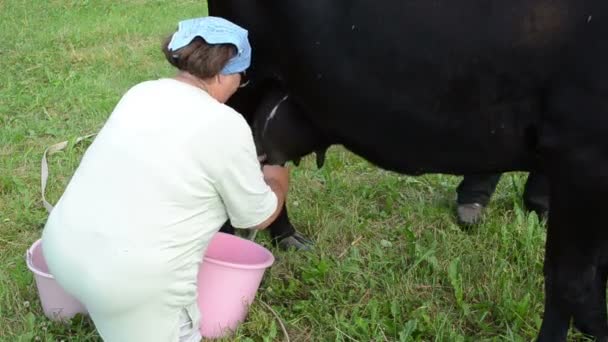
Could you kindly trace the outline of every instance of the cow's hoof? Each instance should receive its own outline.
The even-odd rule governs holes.
[[[596,342],[608,342],[607,330],[605,324],[601,327],[596,327],[595,331],[601,331],[599,336],[593,334],[594,329],[590,326],[584,322],[580,322],[575,319],[573,322],[574,327],[581,333],[585,336],[584,337]]]
[[[546,208],[538,207],[540,208],[534,208],[530,209],[530,211],[536,213],[540,221],[544,221],[548,220],[549,214],[549,210]]]
[[[308,251],[312,249],[313,242],[309,239],[305,237],[298,232],[295,232],[294,234],[279,240],[277,244],[279,248],[283,250],[287,250],[294,249],[300,251]]]
[[[540,221],[548,221],[549,213],[548,209],[543,211],[536,211],[538,217]]]
[[[484,206],[478,203],[470,203],[466,204],[462,204],[458,205],[457,212],[458,220],[460,224],[465,225],[473,225],[479,223],[483,214]]]

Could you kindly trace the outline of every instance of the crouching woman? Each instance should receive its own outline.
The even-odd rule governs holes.
[[[288,191],[288,170],[278,166],[259,166],[251,130],[242,116],[224,104],[241,86],[243,74],[250,65],[251,50],[245,29],[221,18],[205,17],[180,22],[178,29],[164,44],[163,50],[168,62],[179,70],[175,77],[145,81],[134,86],[125,93],[86,152],[60,199],[50,215],[43,232],[43,250],[50,269],[60,285],[85,305],[101,337],[106,341],[200,341],[199,320],[204,319],[197,307],[197,270],[212,237],[229,218],[234,227],[260,229],[267,227],[278,215]]]

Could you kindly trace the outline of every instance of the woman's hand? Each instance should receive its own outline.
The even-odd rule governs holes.
[[[271,182],[276,182],[279,187],[282,193],[283,197],[286,197],[288,189],[289,177],[289,169],[286,167],[275,165],[263,165],[262,171],[264,175],[264,178],[267,184],[272,187]]]

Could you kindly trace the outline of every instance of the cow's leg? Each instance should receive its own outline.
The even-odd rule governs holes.
[[[561,140],[567,135],[558,134],[557,130],[549,127],[546,131],[548,135],[547,144],[553,147],[566,147],[561,144],[568,144],[568,148],[560,148],[552,150],[547,157],[550,174],[550,207],[545,258],[545,314],[540,335],[540,341],[565,341],[571,317],[577,328],[601,341],[608,341],[608,327],[606,307],[606,257],[607,237],[602,205],[606,203],[605,198],[608,194],[608,184],[602,170],[605,162],[584,151],[591,146],[571,149],[577,142]]]
[[[578,315],[575,314],[574,326],[580,331],[588,335],[603,336],[600,340],[608,341],[608,331],[606,331],[606,323],[608,319],[606,308],[606,284],[608,273],[605,266],[601,266],[596,269],[595,278],[591,294],[594,297],[590,299],[591,308],[589,312],[583,312]],[[604,327],[604,331],[603,335],[599,335],[593,331],[597,326]]]
[[[274,244],[285,250],[291,249],[302,250],[310,250],[313,242],[295,230],[289,219],[286,205],[284,205],[283,209],[277,218],[269,228],[268,228]]]
[[[283,208],[281,212],[277,218],[271,226],[269,226],[269,232],[274,243],[276,243],[284,238],[292,235],[296,232],[294,228],[289,219],[286,205],[284,204]]]
[[[291,249],[300,250],[311,250],[313,242],[298,232],[296,230],[291,223],[288,214],[286,205],[285,205],[277,218],[267,228],[271,236],[273,244],[285,250]],[[228,219],[221,228],[220,232],[231,234],[235,235],[235,229]]]
[[[598,216],[588,212],[582,205],[575,205],[562,193],[556,191],[555,195],[560,200],[553,201],[549,221],[549,229],[547,238],[545,266],[545,315],[539,338],[540,341],[565,341],[570,319],[573,318],[575,326],[582,332],[595,337],[601,341],[608,341],[608,330],[606,306],[606,269],[602,255],[605,243],[601,237],[592,233],[593,224],[599,222],[595,220]],[[579,218],[587,213],[585,218]]]
[[[548,217],[549,205],[549,181],[545,175],[536,171],[531,171],[528,176],[523,197],[525,206],[528,210],[536,212],[539,217],[544,218]]]
[[[489,203],[491,197],[494,192],[502,174],[470,174],[464,176],[461,182],[456,189],[457,193],[457,213],[459,224],[465,225],[472,225],[478,223],[482,216],[484,207]]]
[[[545,267],[545,314],[538,341],[566,341],[570,319],[574,318],[575,326],[584,333],[594,336],[604,342],[608,337],[608,326],[606,320],[606,273],[604,268],[600,266],[600,249],[592,241],[580,238],[575,231],[562,231],[557,233],[549,232],[547,239]],[[568,227],[555,224],[550,217],[550,229],[557,229]]]
[[[545,259],[545,300],[544,315],[539,335],[537,341],[540,342],[565,342],[566,340],[571,316],[571,312],[566,307],[562,306],[559,290],[555,283],[556,283],[554,272],[550,271]]]
[[[234,235],[235,233],[235,229],[231,224],[229,220],[224,223],[224,225],[220,228],[220,232],[221,232]]]
[[[539,337],[539,341],[565,341],[568,324],[571,318],[579,329],[601,341],[608,341],[608,327],[606,309],[606,257],[608,245],[608,231],[605,214],[608,192],[608,140],[605,135],[608,130],[608,102],[606,98],[608,87],[599,86],[608,79],[590,73],[579,76],[577,84],[568,79],[550,93],[547,103],[548,112],[544,118],[540,139],[546,173],[550,181],[550,206],[545,259],[545,278],[546,298],[545,315]],[[588,62],[583,66],[594,65]],[[595,56],[591,53],[584,55]]]
[[[569,205],[557,206],[558,210],[563,213],[570,211],[570,215],[557,215],[561,221],[576,229],[569,231],[556,245],[560,247],[550,251],[559,261],[557,277],[563,287],[559,290],[564,291],[566,301],[572,308],[573,323],[578,330],[594,337],[599,341],[608,341],[608,317],[606,305],[606,281],[607,277],[605,257],[607,244],[604,231],[606,227],[601,226],[603,219],[602,209],[600,204],[606,201],[595,196],[591,196],[591,203],[579,201],[565,200]],[[585,194],[591,195],[590,191]],[[571,256],[569,252],[574,252]]]

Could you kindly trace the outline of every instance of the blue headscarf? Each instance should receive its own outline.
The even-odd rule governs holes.
[[[222,44],[227,43],[232,44],[237,48],[237,53],[227,64],[220,73],[225,75],[237,73],[245,71],[250,65],[251,61],[251,47],[248,38],[248,31],[241,27],[225,19],[218,17],[209,16],[198,18],[185,20],[179,22],[178,29],[174,34],[168,46],[169,51],[175,51],[187,45],[196,37],[200,37],[210,44]]]

